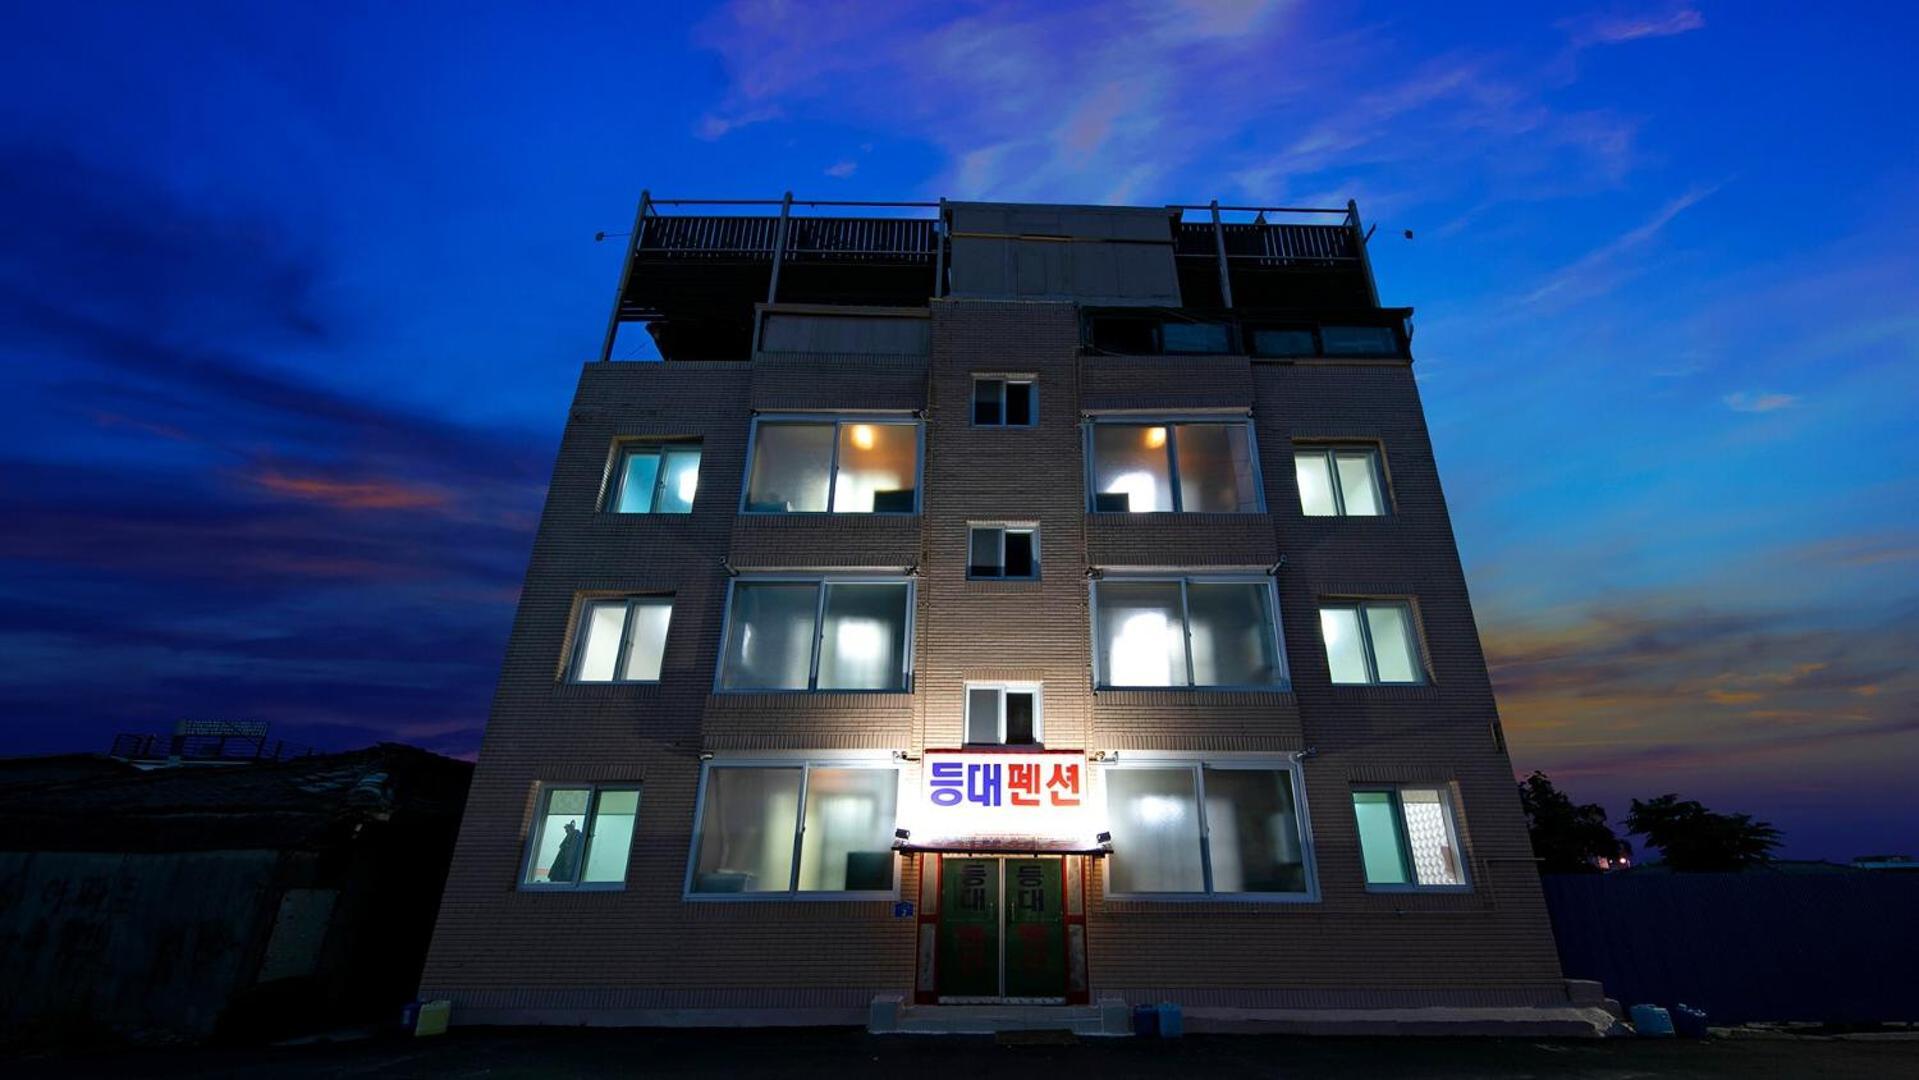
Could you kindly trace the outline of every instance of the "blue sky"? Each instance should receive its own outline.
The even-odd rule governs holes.
[[[1919,849],[1919,677],[1919,425],[1918,144],[1910,52],[1919,18],[1900,6],[1653,2],[1572,6],[1201,4],[744,3],[714,7],[155,4],[14,10],[0,56],[0,716],[10,752],[103,748],[114,731],[165,730],[179,716],[268,719],[279,735],[332,747],[396,737],[458,754],[476,747],[577,364],[596,352],[618,256],[593,233],[625,230],[642,186],[663,197],[978,198],[1131,202],[1361,202],[1384,300],[1417,307],[1416,364],[1516,762],[1622,814],[1627,798],[1674,791],[1779,823],[1795,856]]]

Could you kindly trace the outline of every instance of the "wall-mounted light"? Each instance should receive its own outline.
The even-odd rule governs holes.
[[[876,434],[872,425],[866,424],[855,424],[851,430],[851,436],[853,443],[859,450],[872,450],[876,443]]]
[[[1096,841],[1103,853],[1111,854],[1113,850],[1112,837],[1110,831],[1101,831],[1096,836]]]
[[[1145,433],[1145,443],[1148,448],[1157,449],[1165,446],[1167,439],[1167,432],[1165,427],[1161,426],[1148,427]]]
[[[905,850],[910,839],[910,830],[906,828],[896,828],[894,834],[894,838],[892,846],[894,850]]]

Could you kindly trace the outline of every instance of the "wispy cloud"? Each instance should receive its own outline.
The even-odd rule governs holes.
[[[1550,301],[1563,304],[1591,298],[1609,292],[1635,271],[1626,264],[1627,257],[1645,248],[1683,213],[1717,191],[1718,185],[1693,188],[1670,200],[1647,219],[1550,274],[1545,281],[1523,296],[1522,302],[1530,305]]]
[[[1758,413],[1770,412],[1790,407],[1796,404],[1800,398],[1791,394],[1739,391],[1725,395],[1722,399],[1724,405],[1735,412]]]
[[[838,179],[849,178],[854,175],[858,167],[857,162],[849,159],[844,159],[834,163],[823,170],[824,175]]]
[[[1635,14],[1592,14],[1564,20],[1559,24],[1568,34],[1574,46],[1615,45],[1643,39],[1675,36],[1705,28],[1705,17],[1696,9],[1689,6],[1675,6],[1664,10]]]

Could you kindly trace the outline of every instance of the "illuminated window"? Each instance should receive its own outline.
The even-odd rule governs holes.
[[[638,787],[552,786],[541,791],[521,880],[522,888],[616,888],[624,886],[640,794]]]
[[[1303,513],[1307,516],[1380,516],[1386,512],[1378,450],[1372,448],[1356,447],[1302,448],[1295,450],[1295,469]]]
[[[756,421],[753,432],[753,455],[741,510],[751,513],[913,513],[918,511],[917,489],[920,454],[920,426],[917,421],[894,418],[768,419]]]
[[[718,684],[720,690],[824,690],[903,691],[910,689],[912,583],[896,579],[740,579],[733,583]]]
[[[1100,512],[1208,512],[1253,513],[1263,511],[1250,426],[1248,422],[1099,422],[1090,425],[1089,457],[1093,511]]]
[[[1112,895],[1188,894],[1197,895],[1241,894],[1296,899],[1312,899],[1305,831],[1301,822],[1296,774],[1291,766],[1184,762],[1108,766],[1103,773],[1113,850],[1107,888]]]
[[[969,527],[969,550],[968,577],[983,579],[1033,579],[1039,577],[1038,546],[1038,532],[1035,527],[1004,525],[974,525]]]
[[[1033,745],[1042,743],[1041,686],[1034,683],[1003,683],[969,682],[966,687],[965,741],[970,744],[1015,745]]]
[[[1037,404],[1037,387],[1033,378],[997,377],[975,377],[974,385],[973,423],[977,426],[1025,427],[1036,424]]]
[[[659,679],[672,607],[671,597],[630,597],[587,601],[581,604],[570,676],[574,683],[654,682]]]
[[[682,514],[690,512],[697,488],[701,450],[698,444],[631,444],[622,446],[618,453],[607,508],[621,514]]]
[[[1098,687],[1281,687],[1286,680],[1278,641],[1273,593],[1268,578],[1121,578],[1097,580],[1092,587],[1096,642],[1095,673]]]
[[[892,846],[896,824],[899,777],[897,767],[888,764],[799,762],[773,765],[737,765],[715,761],[704,769],[698,824],[685,889],[689,896],[771,899],[802,894],[892,894],[896,859]]]
[[[1424,670],[1420,660],[1411,605],[1402,601],[1367,601],[1324,605],[1321,609],[1321,624],[1332,681],[1337,684],[1416,684],[1424,681]]]
[[[1458,889],[1468,887],[1449,792],[1443,787],[1405,787],[1357,788],[1352,795],[1366,882],[1370,889]]]

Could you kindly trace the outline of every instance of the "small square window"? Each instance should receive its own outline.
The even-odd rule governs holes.
[[[1033,426],[1036,420],[1036,386],[1031,378],[975,378],[974,384],[973,422],[975,426],[993,426],[1022,427]]]
[[[1039,576],[1036,528],[1031,526],[975,525],[969,528],[968,577],[978,579],[1032,580]]]
[[[1305,516],[1382,516],[1387,512],[1378,450],[1367,447],[1300,447],[1295,452],[1296,479]]]
[[[1000,683],[968,683],[966,697],[965,742],[978,745],[1037,745],[1041,743],[1041,689],[1038,684]]]
[[[636,597],[590,601],[581,604],[570,680],[579,683],[657,682],[660,676],[666,637],[673,605],[670,597]]]
[[[521,885],[528,888],[615,887],[625,882],[640,793],[637,787],[554,786],[543,790],[531,834]]]
[[[1411,607],[1409,603],[1394,601],[1367,601],[1355,603],[1322,605],[1321,624],[1333,684],[1416,684],[1424,682]]]
[[[620,514],[690,514],[697,487],[701,450],[699,444],[636,444],[623,446],[618,453],[613,483],[609,492],[608,509]]]
[[[1355,789],[1353,802],[1367,887],[1378,889],[1462,889],[1468,885],[1449,793],[1444,787],[1401,787]]]

